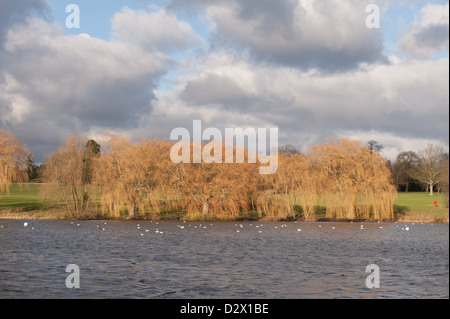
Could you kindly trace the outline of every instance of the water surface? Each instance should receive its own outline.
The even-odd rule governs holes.
[[[360,223],[205,222],[119,221],[28,221],[29,225],[24,228],[24,221],[0,220],[0,298],[212,298],[274,298],[449,298],[449,224],[425,224],[365,223],[362,230]],[[65,271],[68,264],[77,264],[80,269],[80,289],[67,289],[65,282],[68,275]],[[368,289],[365,284],[368,275],[365,271],[368,264],[377,264],[380,269],[380,289]],[[410,231],[401,230],[406,224]]]

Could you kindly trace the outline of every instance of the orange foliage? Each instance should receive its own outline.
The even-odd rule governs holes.
[[[139,142],[132,142],[124,138],[112,137],[103,148],[102,156],[93,164],[93,183],[99,188],[103,214],[112,217],[126,216],[132,218],[139,216],[157,217],[161,212],[169,210],[186,211],[188,219],[237,219],[242,212],[257,211],[260,217],[275,219],[297,218],[300,208],[305,220],[315,220],[319,204],[326,207],[326,217],[333,219],[393,219],[393,202],[396,192],[391,180],[390,172],[383,159],[376,153],[371,153],[369,149],[360,142],[346,139],[335,140],[312,148],[310,154],[304,155],[295,153],[279,155],[277,173],[270,175],[259,175],[259,163],[248,163],[248,155],[246,151],[244,163],[227,163],[211,154],[208,162],[192,163],[193,147],[199,147],[206,152],[218,152],[221,156],[231,149],[218,149],[210,146],[189,144],[191,157],[191,163],[174,164],[169,158],[173,142],[154,140],[143,140]],[[232,150],[235,157],[238,150],[235,146]]]
[[[29,151],[11,132],[6,132],[0,129],[0,192],[9,192],[9,187],[12,182],[23,182],[27,180],[26,167],[26,162]]]

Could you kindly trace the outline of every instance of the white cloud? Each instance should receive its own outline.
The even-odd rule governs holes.
[[[342,131],[340,136],[365,142],[372,140],[375,140],[383,146],[381,154],[384,158],[394,161],[399,153],[406,151],[411,151],[418,152],[426,148],[429,143],[440,145],[443,144],[441,139],[410,137],[404,137],[389,133],[377,131],[366,132],[362,131]],[[448,146],[444,147],[444,148],[447,153],[449,151]]]
[[[116,41],[123,41],[135,46],[137,45],[147,50],[154,50],[158,51],[169,52],[191,48],[193,46],[202,45],[203,41],[195,32],[189,24],[178,19],[176,15],[172,12],[161,9],[151,12],[140,10],[132,10],[126,7],[120,12],[115,14],[112,20],[113,39]]]
[[[5,106],[2,111],[0,107],[0,121],[4,123],[10,122],[16,124],[23,122],[25,117],[30,114],[31,110],[31,102],[24,97],[20,93],[20,86],[18,82],[12,77],[8,74],[5,74],[5,81],[2,85],[0,82],[0,104]]]
[[[403,140],[410,139],[439,140],[448,145],[448,59],[433,61],[410,61],[392,57],[395,64],[368,66],[350,73],[324,74],[312,70],[305,72],[290,68],[268,65],[224,51],[207,56],[202,60],[196,60],[196,69],[188,62],[190,74],[181,78],[172,92],[157,93],[160,113],[159,124],[152,122],[148,127],[156,125],[169,126],[168,132],[175,127],[191,124],[193,119],[204,119],[208,124],[221,128],[230,127],[279,127],[282,140],[279,144],[288,143],[293,144],[300,148],[305,148],[331,135],[341,135],[348,130],[362,132],[359,136],[372,132],[379,132],[396,136]]]
[[[382,54],[383,48],[381,33],[375,29],[368,29],[365,25],[366,14],[365,8],[370,1],[351,0],[341,1],[334,0],[324,1],[300,0],[301,1],[286,0],[274,2],[269,0],[259,1],[241,1],[214,2],[206,8],[207,14],[212,17],[216,24],[216,42],[228,45],[232,42],[242,45],[241,49],[250,49],[252,54],[264,60],[302,68],[319,67],[325,70],[343,70],[356,67],[360,63],[386,61]]]
[[[106,41],[84,35],[76,36],[66,36],[60,27],[38,18],[30,18],[26,23],[9,29],[3,52],[0,51],[2,66],[0,70],[0,114],[4,127],[12,128],[22,136],[36,135],[36,130],[45,136],[45,131],[50,131],[61,140],[68,133],[88,131],[91,127],[116,128],[124,129],[139,125],[142,115],[151,113],[154,92],[161,77],[167,70],[170,60],[162,53],[145,51],[139,47],[121,42]],[[37,157],[41,157],[44,152],[41,148]],[[33,146],[29,146],[32,151],[36,151]]]

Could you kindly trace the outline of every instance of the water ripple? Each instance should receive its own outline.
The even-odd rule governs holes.
[[[0,221],[0,283],[0,298],[255,298],[449,298],[449,228],[447,224],[423,225],[410,225],[410,232],[403,231],[395,224],[384,224],[382,229],[378,224],[365,223],[362,231],[358,223],[338,224],[297,223],[256,222],[224,223],[126,221],[116,222],[89,221],[72,223],[68,221],[33,221],[25,228],[22,221]],[[365,288],[365,266],[376,263],[381,269],[381,286],[378,290]],[[67,275],[65,269],[68,264],[77,264],[80,268],[80,289],[66,289],[65,282]]]

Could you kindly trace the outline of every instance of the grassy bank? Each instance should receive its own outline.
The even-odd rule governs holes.
[[[10,194],[0,193],[0,218],[7,219],[61,219],[65,218],[65,213],[55,207],[49,206],[43,203],[39,195],[41,184],[25,184],[23,185],[13,184],[10,190]],[[420,222],[448,222],[449,218],[449,209],[446,205],[445,199],[442,194],[437,194],[430,196],[426,193],[409,192],[411,193],[399,193],[395,203],[395,211],[397,220],[401,221]],[[183,219],[186,213],[184,212],[164,212],[159,215],[159,219]],[[253,211],[249,212],[244,212],[237,218],[240,220],[253,220],[258,219],[257,213]],[[317,218],[319,219],[324,218],[323,214],[318,211]],[[438,201],[438,206],[434,207],[434,200]],[[139,216],[142,218],[148,218],[149,216]]]
[[[60,211],[44,204],[39,195],[41,185],[32,183],[28,184],[13,184],[10,189],[10,193],[8,195],[6,192],[0,193],[0,218],[7,219],[58,219],[63,218],[64,214]]]
[[[413,192],[409,193],[399,193],[395,205],[395,210],[399,220],[406,221],[419,221],[428,222],[441,221],[449,223],[449,209],[446,205],[446,200],[444,194],[436,194],[432,196],[424,192]],[[437,207],[434,206],[435,199],[437,202]]]

